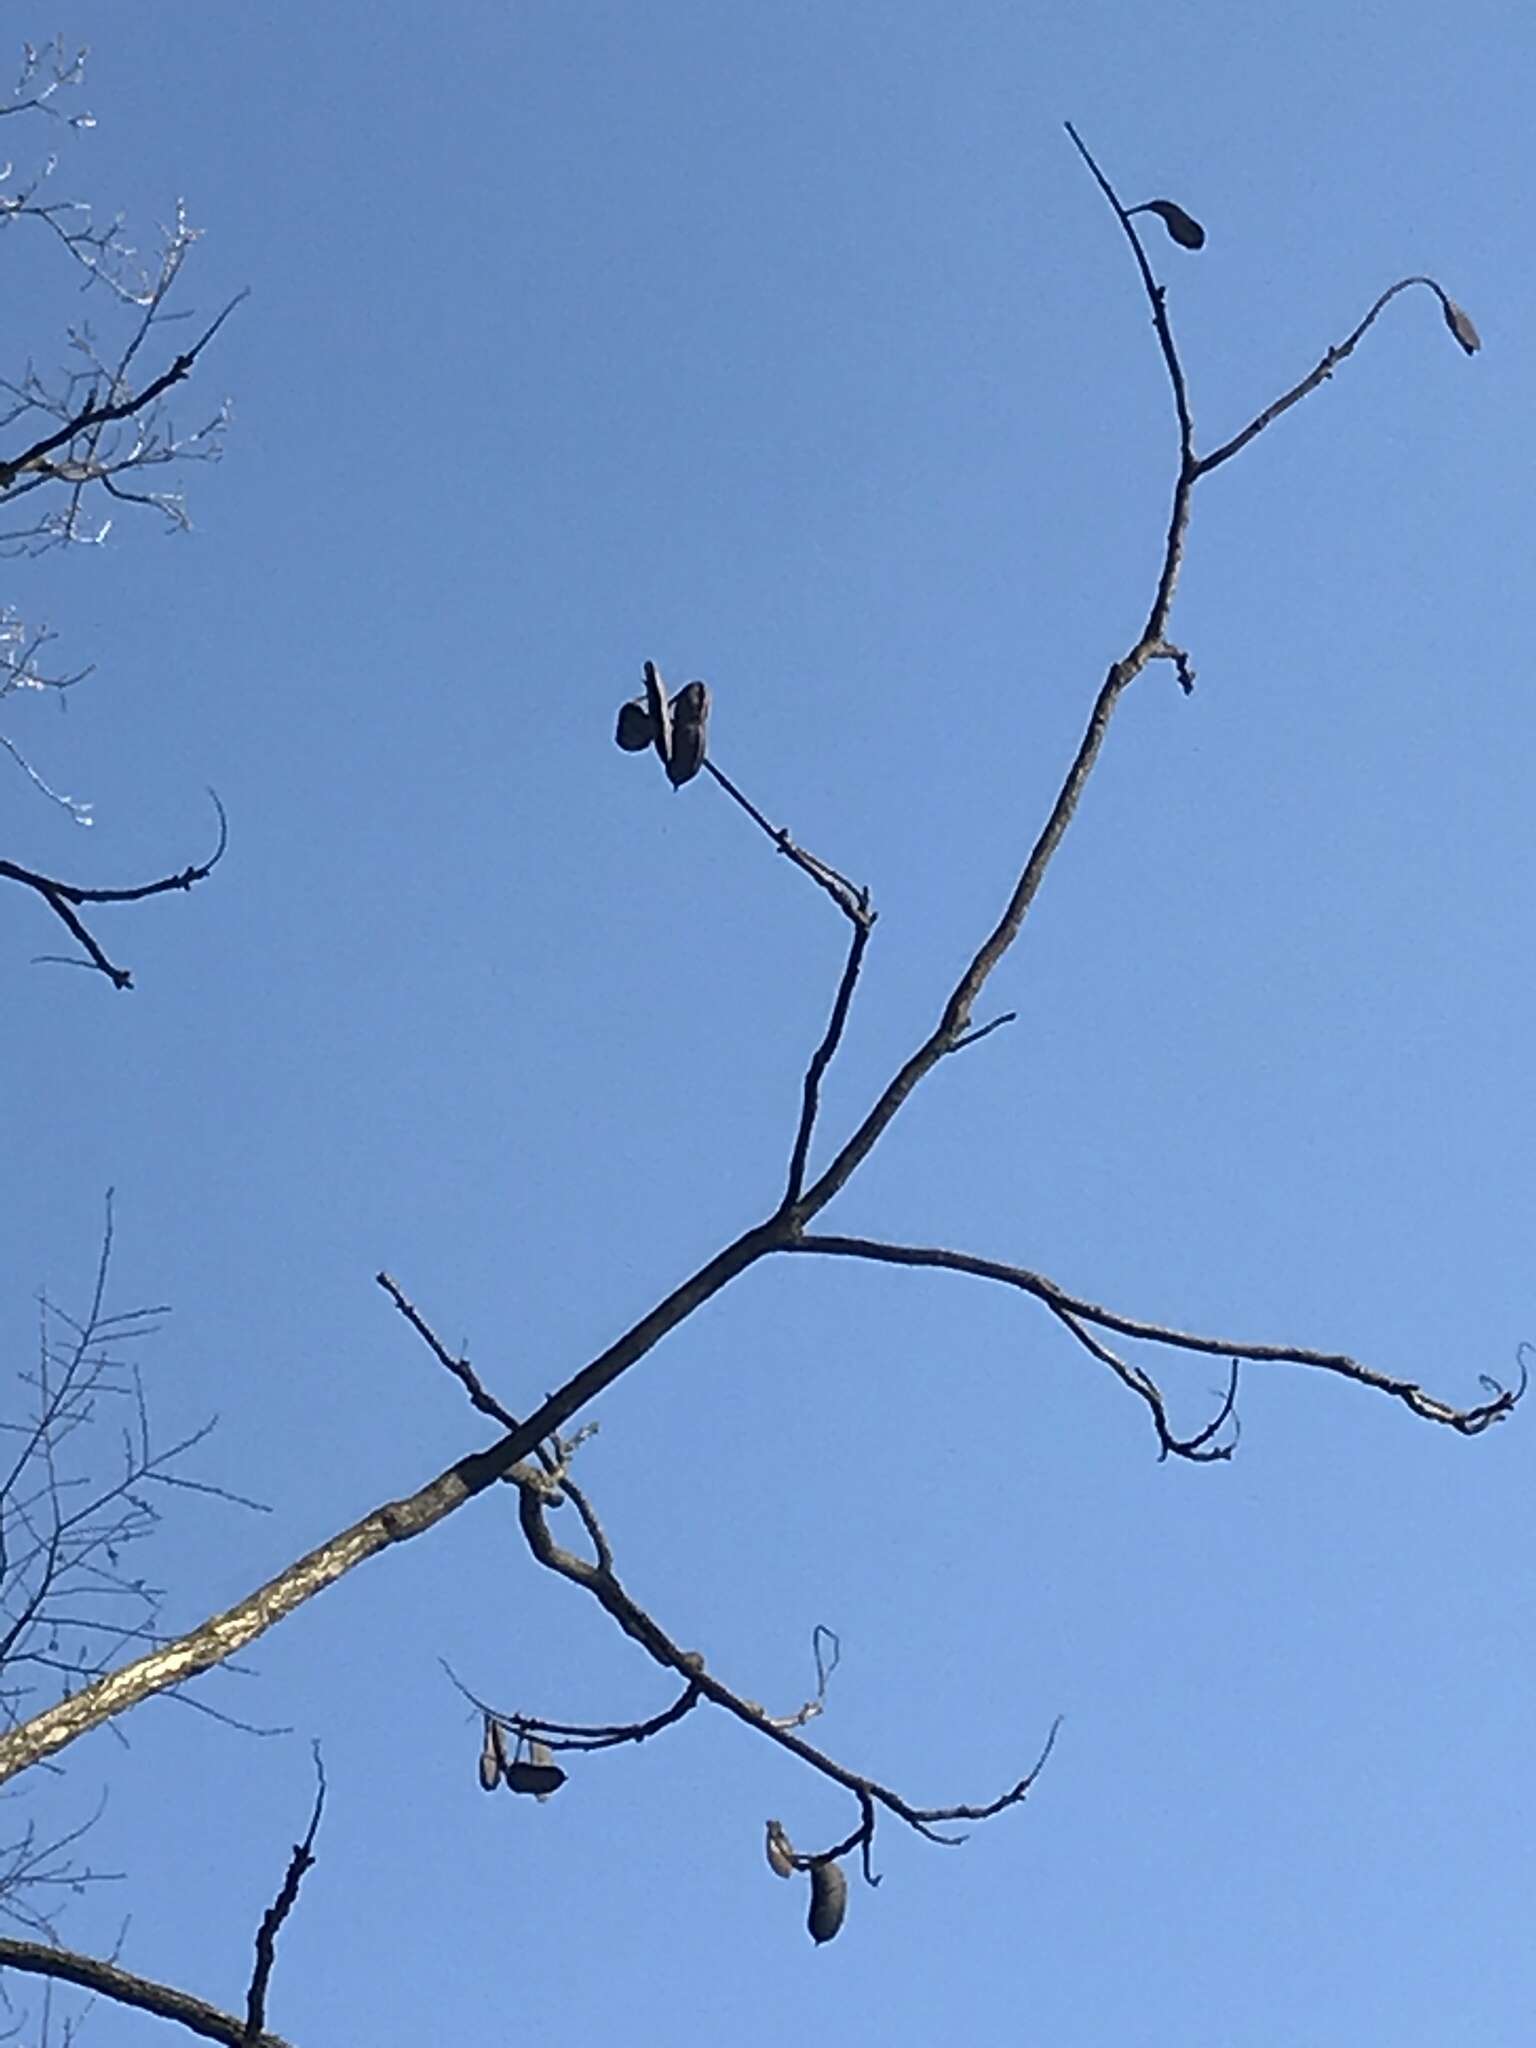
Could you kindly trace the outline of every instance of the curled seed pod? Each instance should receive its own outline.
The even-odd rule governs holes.
[[[505,1772],[505,1782],[510,1791],[545,1800],[565,1783],[567,1774],[556,1764],[527,1760],[518,1760],[507,1764]]]
[[[831,1861],[817,1864],[811,1869],[811,1897],[808,1920],[808,1928],[814,1942],[819,1945],[829,1941],[839,1932],[845,1915],[847,1898],[846,1880],[839,1866]]]
[[[646,703],[654,728],[653,737],[656,750],[669,773],[672,754],[672,711],[660,673],[653,662],[647,660],[643,666]]]
[[[1155,200],[1127,210],[1132,213],[1146,211],[1154,212],[1163,222],[1171,238],[1182,247],[1196,251],[1204,245],[1206,238],[1205,230],[1188,212],[1174,202],[1166,200]]]
[[[505,1748],[500,1727],[488,1714],[485,1719],[484,1743],[479,1760],[479,1781],[483,1790],[491,1792],[496,1789],[502,1777],[506,1763]]]
[[[710,701],[707,685],[695,679],[677,693],[672,705],[672,744],[666,772],[676,789],[699,773],[705,757],[707,725]]]
[[[1476,353],[1481,345],[1480,337],[1471,319],[1459,305],[1448,297],[1442,297],[1442,304],[1445,321],[1451,332],[1468,356]]]
[[[777,1876],[788,1880],[794,1869],[794,1850],[779,1821],[771,1818],[766,1824],[766,1853],[769,1866]]]
[[[619,708],[615,738],[617,745],[625,751],[644,751],[654,743],[656,729],[654,719],[645,699],[641,697],[627,702]]]

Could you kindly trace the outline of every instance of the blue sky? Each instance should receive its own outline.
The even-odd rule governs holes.
[[[193,395],[236,402],[225,463],[187,475],[193,534],[121,519],[106,548],[7,567],[6,594],[98,671],[68,702],[6,704],[7,730],[46,778],[95,804],[88,834],[8,774],[5,853],[91,881],[140,878],[202,853],[218,788],[232,841],[213,882],[99,923],[136,990],[30,962],[57,939],[30,898],[0,903],[10,1045],[4,1332],[19,1369],[34,1343],[37,1289],[84,1297],[106,1188],[117,1188],[119,1302],[175,1305],[146,1362],[165,1433],[221,1418],[193,1470],[272,1512],[177,1500],[152,1565],[186,1626],[484,1438],[371,1281],[384,1266],[524,1413],[778,1196],[805,1059],[823,1025],[845,942],[835,916],[704,779],[678,794],[610,737],[644,658],[712,683],[717,759],[772,816],[872,889],[881,917],[823,1130],[840,1136],[922,1034],[1013,881],[1103,677],[1151,600],[1177,446],[1165,382],[1125,244],[1061,129],[1071,117],[1127,200],[1173,196],[1210,231],[1198,257],[1153,241],[1208,447],[1311,367],[1395,277],[1427,270],[1473,313],[1486,348],[1464,359],[1427,293],[1404,294],[1333,380],[1200,489],[1173,627],[1200,670],[1190,701],[1157,669],[1138,681],[995,1002],[1019,1020],[930,1079],[825,1225],[1015,1258],[1134,1315],[1346,1351],[1465,1402],[1536,1333],[1532,1302],[1531,349],[1529,18],[1511,5],[1329,8],[465,4],[261,8],[81,7],[9,26],[89,42],[92,133],[64,143],[58,180],[149,233],[181,193],[204,231],[181,302],[207,314],[249,284]],[[65,1936],[143,1971],[238,2005],[255,1924],[308,1812],[312,1737],[332,1782],[319,1862],[281,1948],[270,2021],[294,2041],[797,2039],[1190,2045],[1517,2042],[1532,2010],[1530,1419],[1466,1443],[1361,1390],[1284,1367],[1247,1375],[1232,1465],[1159,1465],[1142,1410],[1028,1304],[961,1279],[794,1261],[748,1274],[606,1396],[581,1468],[633,1593],[743,1691],[786,1709],[805,1694],[815,1622],[845,1645],[820,1740],[921,1803],[993,1796],[1066,1721],[1036,1795],[955,1850],[881,1826],[879,1891],[854,1886],[844,1935],[819,1952],[760,1855],[766,1814],[810,1847],[853,1824],[833,1790],[718,1720],[583,1766],[547,1808],[478,1793],[475,1730],[439,1661],[503,1706],[603,1722],[655,1711],[668,1685],[598,1614],[524,1555],[509,1502],[490,1498],[326,1594],[199,1696],[292,1736],[257,1741],[166,1701],[75,1747],[27,1799],[61,1828],[110,1795],[89,1856],[126,1877],[70,1911]],[[11,233],[9,359],[53,360],[70,300],[51,256]],[[1203,1420],[1218,1370],[1169,1367],[1176,1418]],[[102,2039],[149,2039],[149,2023],[97,2015]]]

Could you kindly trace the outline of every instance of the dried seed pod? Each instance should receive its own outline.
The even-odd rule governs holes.
[[[777,1876],[788,1880],[795,1867],[793,1848],[778,1819],[769,1819],[766,1824],[766,1853],[769,1866]]]
[[[699,774],[705,758],[707,725],[710,701],[707,686],[700,680],[688,682],[672,702],[671,754],[667,764],[667,773],[675,789]]]
[[[644,751],[654,743],[656,730],[655,721],[644,696],[627,702],[620,707],[615,737],[619,747],[627,751]]]
[[[817,1863],[811,1870],[811,1897],[808,1920],[808,1928],[814,1942],[819,1945],[832,1940],[841,1928],[846,1911],[847,1891],[846,1879],[836,1862]]]
[[[528,1744],[529,1761],[536,1767],[555,1769],[552,1753],[548,1745],[540,1741],[532,1740]],[[546,1802],[556,1788],[552,1786],[549,1790],[538,1792],[535,1795],[541,1803]],[[561,1771],[560,1776],[562,1783],[565,1774]]]
[[[647,660],[643,666],[646,702],[654,728],[653,738],[657,752],[669,773],[672,756],[672,711],[660,673],[653,662]]]
[[[501,1780],[506,1765],[505,1746],[499,1725],[488,1714],[485,1718],[484,1742],[479,1761],[479,1781],[483,1790],[493,1792]]]
[[[1171,238],[1182,247],[1197,251],[1204,245],[1206,238],[1205,230],[1190,214],[1174,202],[1166,200],[1155,200],[1127,210],[1131,213],[1152,211],[1162,220]]]
[[[506,1765],[505,1780],[508,1790],[545,1800],[565,1783],[567,1774],[556,1764],[526,1760],[516,1760]]]
[[[1442,297],[1442,307],[1447,326],[1465,352],[1470,355],[1476,353],[1481,346],[1480,337],[1471,319],[1459,305],[1448,297]]]

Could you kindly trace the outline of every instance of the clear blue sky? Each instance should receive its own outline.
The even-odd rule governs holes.
[[[176,1502],[152,1568],[185,1626],[484,1437],[371,1282],[385,1265],[523,1412],[773,1200],[844,944],[836,918],[704,780],[678,794],[609,737],[644,657],[713,684],[715,754],[767,811],[873,889],[882,916],[824,1128],[838,1136],[922,1033],[1017,872],[1104,672],[1146,615],[1176,447],[1166,387],[1124,242],[1061,130],[1072,117],[1128,199],[1174,196],[1208,225],[1200,256],[1155,245],[1208,446],[1310,367],[1394,277],[1429,270],[1473,313],[1486,348],[1466,361],[1425,293],[1399,299],[1339,376],[1201,489],[1174,628],[1200,669],[1191,701],[1159,670],[1137,684],[997,1000],[1020,1020],[931,1079],[826,1224],[1017,1258],[1130,1312],[1249,1337],[1340,1347],[1464,1402],[1533,1338],[1531,478],[1533,406],[1529,11],[1513,4],[1331,6],[490,4],[265,6],[7,11],[7,33],[89,41],[94,132],[68,143],[58,179],[150,232],[181,193],[204,230],[183,302],[207,313],[250,284],[192,399],[236,399],[228,460],[190,476],[192,536],[122,519],[106,549],[7,570],[5,590],[99,672],[69,703],[5,707],[39,772],[97,806],[89,834],[4,775],[5,852],[93,880],[141,877],[203,851],[212,783],[232,821],[228,860],[201,892],[99,921],[137,990],[29,962],[58,940],[31,899],[0,899],[7,1024],[5,1342],[27,1363],[38,1287],[84,1297],[105,1187],[118,1188],[119,1301],[175,1304],[148,1362],[163,1429],[222,1419],[193,1469],[273,1512]],[[1045,2048],[1515,2044],[1532,2013],[1532,1414],[1469,1444],[1355,1388],[1285,1369],[1248,1374],[1233,1465],[1159,1465],[1142,1410],[1028,1304],[962,1280],[797,1262],[749,1274],[610,1393],[581,1467],[634,1593],[746,1693],[787,1709],[805,1693],[814,1622],[843,1635],[825,1745],[922,1802],[992,1796],[1067,1718],[1038,1794],[955,1850],[881,1826],[877,1893],[855,1884],[843,1937],[820,1952],[760,1853],[768,1813],[809,1847],[853,1824],[833,1790],[718,1719],[583,1767],[547,1808],[477,1792],[474,1729],[438,1660],[504,1706],[605,1721],[654,1711],[668,1683],[578,1595],[537,1571],[499,1497],[329,1591],[202,1696],[294,1736],[261,1742],[159,1701],[27,1786],[41,1825],[84,1819],[109,1787],[90,1860],[127,1878],[71,1908],[64,1934],[143,1971],[238,2004],[256,1921],[308,1811],[312,1736],[332,1780],[320,1859],[281,1949],[270,2022],[298,2042],[1038,2041]],[[11,234],[6,363],[55,358],[56,272]],[[1176,1416],[1203,1420],[1219,1370],[1171,1368]],[[99,2012],[91,2040],[148,2041],[151,2023]]]

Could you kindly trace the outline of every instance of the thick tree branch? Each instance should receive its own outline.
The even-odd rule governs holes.
[[[200,2038],[225,2044],[227,2048],[289,2048],[281,2036],[267,2032],[249,2033],[247,2021],[176,1988],[130,1973],[113,1963],[35,1942],[0,1936],[0,1970],[9,1969],[66,1982],[123,2005],[174,2022]]]
[[[426,1532],[503,1477],[707,1300],[787,1238],[786,1224],[776,1219],[746,1232],[699,1269],[543,1403],[519,1428],[488,1448],[461,1459],[407,1497],[380,1506],[311,1551],[241,1601],[192,1630],[88,1686],[0,1738],[0,1784],[142,1700],[215,1668],[366,1560]]]

